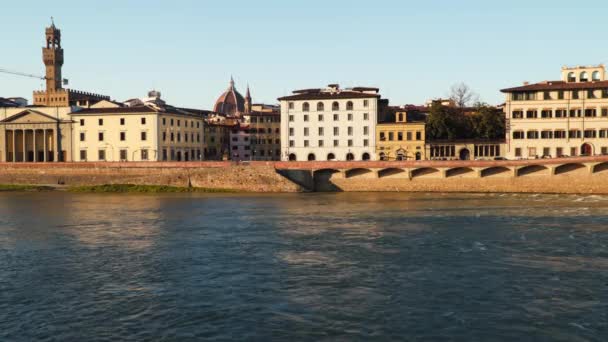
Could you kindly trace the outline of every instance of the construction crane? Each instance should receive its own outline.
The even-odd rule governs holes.
[[[43,80],[47,80],[48,79],[47,77],[31,74],[14,71],[9,70],[0,68],[0,73],[2,73],[20,76],[34,78]],[[64,86],[69,84],[68,83],[68,79],[63,79],[62,82]]]

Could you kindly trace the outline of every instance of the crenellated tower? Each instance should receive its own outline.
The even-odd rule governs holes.
[[[46,67],[46,88],[47,92],[54,92],[62,88],[62,68],[64,61],[63,49],[61,47],[61,34],[60,30],[56,28],[53,21],[51,26],[46,28],[46,47],[43,47],[43,60]]]

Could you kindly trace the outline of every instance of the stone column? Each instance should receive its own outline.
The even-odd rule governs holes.
[[[43,130],[43,144],[44,154],[43,161],[46,162],[47,162],[47,130],[45,127]]]
[[[16,162],[16,131],[14,128],[12,131],[12,162]]]
[[[26,162],[27,160],[27,155],[26,157],[27,152],[26,145],[26,134],[27,130],[25,129],[23,129],[22,142],[23,140],[23,147],[22,162]]]
[[[53,149],[54,149],[53,153],[54,157],[54,161],[57,162],[59,161],[58,140],[58,130],[54,129],[53,131],[52,129],[53,145]]]
[[[37,155],[36,138],[36,129],[34,129],[33,132],[33,162],[37,162]]]

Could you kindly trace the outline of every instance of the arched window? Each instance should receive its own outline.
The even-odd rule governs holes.
[[[322,102],[318,102],[317,105],[317,111],[324,111],[324,103]]]
[[[348,101],[346,105],[346,110],[353,110],[353,103],[352,101]]]
[[[422,153],[418,152],[416,154],[416,160],[421,160],[421,154]]]
[[[368,161],[370,160],[370,156],[369,153],[363,153],[362,158],[363,161]]]
[[[353,154],[352,153],[348,153],[346,156],[346,160],[349,161],[353,161],[355,159]]]
[[[379,156],[381,161],[386,161],[389,159],[385,156],[387,155],[383,152],[381,152]]]
[[[568,72],[568,77],[567,81],[570,82],[576,82],[576,77],[574,72],[570,72],[569,74]]]
[[[308,156],[308,161],[315,161],[316,159],[314,154],[312,153],[311,152]]]
[[[335,159],[335,155],[333,153],[329,153],[327,156],[327,160],[330,161],[334,161]]]
[[[401,149],[397,151],[396,159],[399,161],[402,161],[406,159],[405,152],[405,151]]]
[[[294,155],[293,153],[289,155],[289,161],[296,161],[296,158],[297,160],[295,153]]]
[[[310,106],[308,102],[304,102],[302,106],[302,111],[304,112],[308,112],[310,110]]]
[[[599,71],[594,71],[592,74],[592,80],[595,81],[600,81],[600,75]]]
[[[589,81],[588,77],[588,73],[586,71],[582,71],[584,72],[581,72],[579,81],[582,82],[587,82]]]
[[[332,110],[336,111],[340,109],[339,103],[337,102],[333,102],[332,105]]]

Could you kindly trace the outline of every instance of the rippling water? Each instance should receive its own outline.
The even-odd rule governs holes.
[[[607,341],[608,335],[608,197],[590,196],[512,195],[367,194],[205,195],[108,195],[53,193],[0,193],[0,341],[178,340],[225,339],[252,340],[503,340]]]

